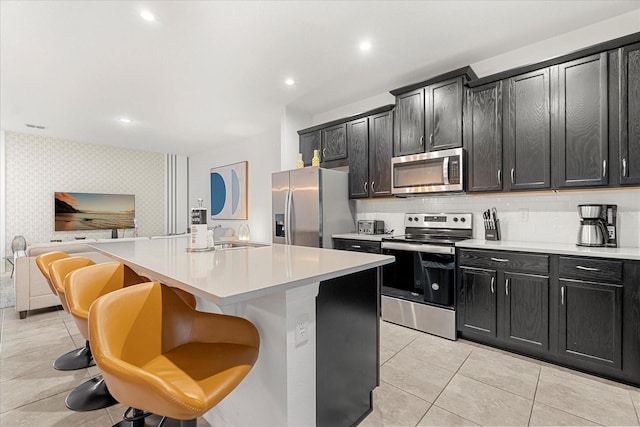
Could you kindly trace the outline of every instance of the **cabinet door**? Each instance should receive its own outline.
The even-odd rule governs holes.
[[[318,150],[320,153],[321,139],[321,133],[319,129],[317,131],[306,133],[299,136],[300,154],[301,152],[305,167],[306,166],[311,166],[312,162],[313,154],[314,150]]]
[[[391,195],[391,166],[393,135],[393,111],[389,111],[369,117],[369,174],[370,184],[369,193],[372,197],[387,196]]]
[[[470,192],[479,191],[493,191],[502,190],[502,86],[501,81],[475,88],[467,89],[465,123],[465,145],[467,149],[469,165],[468,172],[468,184]]]
[[[620,87],[619,110],[619,124],[620,164],[620,183],[625,184],[640,184],[640,43],[620,48],[619,63],[619,83]]]
[[[549,277],[545,276],[508,272],[504,272],[505,285],[504,289],[505,295],[504,302],[504,339],[522,346],[547,351],[549,347]]]
[[[424,90],[422,88],[403,94],[396,96],[396,113],[395,132],[393,156],[400,156],[425,152],[424,139]]]
[[[608,184],[607,166],[608,158],[608,96],[607,73],[607,54],[603,53],[558,65],[558,87],[557,91],[558,101],[557,131],[558,145],[558,187],[601,186]]]
[[[622,285],[617,285],[565,279],[560,279],[559,342],[559,350],[564,356],[614,368],[621,369],[622,341]]]
[[[551,163],[550,152],[551,129],[550,122],[550,91],[549,68],[514,77],[508,80],[508,87],[505,91],[505,105],[507,112],[504,135],[508,154],[506,172],[509,176],[505,178],[506,187],[512,189],[543,189],[551,187],[550,174],[550,167]]]
[[[342,123],[337,125],[322,129],[322,155],[321,162],[343,159],[347,158],[346,124]]]
[[[363,118],[347,123],[347,135],[349,158],[349,198],[361,198],[369,196],[368,180],[369,174],[369,145],[368,118]]]
[[[458,330],[492,337],[496,337],[496,286],[497,276],[495,270],[465,267],[460,267],[460,284],[457,310],[458,320]]]
[[[431,85],[425,91],[425,118],[427,147],[427,151],[433,151],[461,147],[462,142],[463,87],[462,77]]]

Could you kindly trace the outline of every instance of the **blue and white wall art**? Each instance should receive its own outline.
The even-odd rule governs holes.
[[[211,219],[234,219],[247,220],[247,178],[248,162],[245,161],[237,163],[210,169],[211,213]]]

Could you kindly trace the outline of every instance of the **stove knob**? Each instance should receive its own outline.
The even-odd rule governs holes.
[[[458,222],[458,217],[454,217],[453,220],[454,222]]]
[[[461,222],[465,222],[466,220],[463,216],[460,220]]]
[[[414,221],[418,222],[416,221],[418,221],[418,217],[414,217]]]
[[[408,221],[411,221],[409,222],[413,221],[413,218],[412,217],[408,217]]]

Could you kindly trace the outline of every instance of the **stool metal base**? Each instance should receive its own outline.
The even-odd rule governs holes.
[[[113,427],[197,427],[197,419],[189,420],[179,420],[161,416],[154,414],[150,414],[149,416],[132,421],[123,420],[113,425]],[[145,413],[142,411],[137,409],[133,409],[133,417],[140,416]]]
[[[67,408],[76,411],[91,411],[108,407],[118,403],[108,390],[104,381],[103,377],[99,375],[83,383],[70,392],[65,401]]]
[[[95,366],[95,362],[93,359],[89,345],[89,341],[86,341],[85,347],[79,348],[66,353],[58,358],[53,365],[55,369],[63,371],[77,370],[93,366]]]

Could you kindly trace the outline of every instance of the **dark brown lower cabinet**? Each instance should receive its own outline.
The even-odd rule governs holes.
[[[504,339],[522,346],[545,350],[549,350],[549,276],[544,276],[511,272],[504,272],[505,283],[504,326]]]
[[[577,359],[618,369],[622,369],[622,285],[588,282],[576,280],[560,279],[561,303],[559,313],[559,350],[564,356]]]
[[[512,351],[638,386],[640,385],[640,261],[574,256],[546,255],[501,251],[458,249],[457,292],[457,328],[459,337]]]

